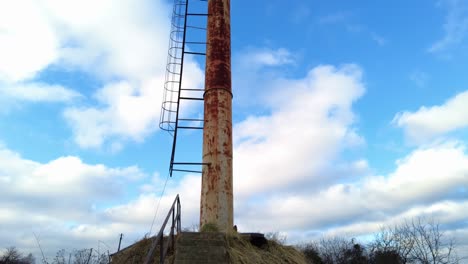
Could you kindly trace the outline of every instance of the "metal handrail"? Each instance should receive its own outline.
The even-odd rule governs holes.
[[[177,195],[156,238],[153,241],[146,257],[144,264],[150,264],[157,246],[159,243],[160,249],[160,264],[163,264],[168,250],[170,245],[174,250],[175,246],[175,241],[174,236],[176,231],[178,235],[181,231],[181,206],[180,202],[179,195]],[[164,236],[163,236],[166,225],[171,217],[172,215],[172,221],[170,233],[165,244],[164,242]]]

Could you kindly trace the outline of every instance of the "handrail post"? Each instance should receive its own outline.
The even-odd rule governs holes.
[[[181,198],[177,197],[178,203],[178,233],[181,232],[181,206],[180,199]]]
[[[163,244],[164,238],[164,236],[161,236],[160,247],[160,264],[164,264],[164,257],[165,257],[163,253],[164,247],[163,248],[164,242]]]
[[[146,257],[145,264],[150,264],[154,253],[157,247],[159,241],[160,251],[160,263],[163,264],[165,258],[166,252],[165,252],[169,245],[169,241],[167,241],[167,247],[164,246],[164,231],[172,213],[172,221],[170,234],[168,239],[172,239],[173,250],[175,249],[174,238],[174,233],[175,225],[178,225],[178,234],[180,231],[180,202],[179,195],[177,195],[167,215],[157,236],[152,243],[150,248]],[[178,216],[176,216],[176,208],[178,211]]]
[[[175,214],[176,210],[176,207],[173,207],[172,212],[172,223],[170,235],[171,237],[171,247],[173,251],[175,248],[175,243],[174,234],[175,230],[174,230],[176,226],[176,218]]]

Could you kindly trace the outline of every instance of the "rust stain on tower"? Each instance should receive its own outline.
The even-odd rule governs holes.
[[[231,77],[231,47],[230,12],[230,0],[208,0],[208,15],[207,40],[204,107],[203,156],[203,163],[210,164],[203,167],[200,215],[200,228],[207,224],[215,224],[223,232],[229,232],[233,226],[233,169],[232,164],[233,160],[232,133],[232,100]]]

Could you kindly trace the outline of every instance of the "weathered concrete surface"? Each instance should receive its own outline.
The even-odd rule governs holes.
[[[231,78],[231,56],[230,23],[230,0],[208,0],[208,22],[207,35],[208,43],[207,48],[204,104],[203,159],[203,163],[210,164],[203,167],[200,214],[200,225],[201,229],[205,224],[215,224],[221,232],[231,232],[233,225],[233,181],[232,176],[233,172],[232,163],[233,156],[232,143],[232,101]]]
[[[228,254],[226,238],[224,233],[202,233],[184,232],[178,235],[176,243],[176,247],[174,264],[224,264],[230,263]]]

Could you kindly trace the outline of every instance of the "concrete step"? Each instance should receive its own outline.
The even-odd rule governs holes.
[[[179,234],[176,243],[175,257],[174,264],[228,264],[229,260],[225,235],[222,233],[206,233],[184,232]]]

